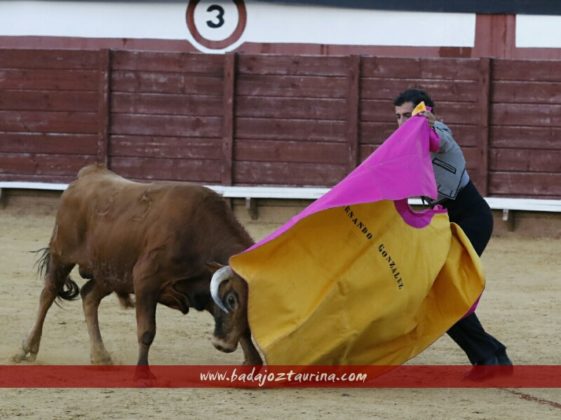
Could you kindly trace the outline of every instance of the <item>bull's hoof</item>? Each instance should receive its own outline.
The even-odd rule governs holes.
[[[35,362],[37,355],[36,353],[31,353],[23,352],[23,351],[11,357],[13,362],[17,363],[26,362]]]
[[[259,358],[260,359],[250,360],[245,359],[242,364],[242,365],[247,366],[263,366],[263,363],[261,359]]]
[[[22,343],[22,348],[19,353],[16,354],[11,358],[13,362],[17,363],[26,362],[34,362],[36,359],[38,351],[38,349],[35,351],[31,351],[33,350],[29,349],[24,340]]]
[[[12,356],[11,360],[16,363],[20,363],[27,360],[27,353],[25,352],[21,352]]]
[[[237,342],[234,346],[225,343],[223,340],[217,339],[213,337],[211,341],[213,346],[218,350],[225,353],[231,353],[237,350]]]
[[[92,355],[91,356],[90,360],[92,365],[113,365],[113,362],[111,356],[106,352],[104,353],[99,353]]]
[[[138,366],[135,370],[134,378],[135,384],[139,387],[152,387],[156,385],[157,379],[155,375],[150,370],[149,366]]]

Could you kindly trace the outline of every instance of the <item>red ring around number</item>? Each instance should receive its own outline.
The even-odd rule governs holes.
[[[195,9],[200,0],[190,0],[186,12],[186,18],[187,26],[189,30],[196,42],[205,47],[211,49],[224,49],[238,40],[241,36],[245,28],[247,21],[247,13],[244,1],[242,0],[234,0],[238,11],[238,22],[236,27],[230,36],[223,40],[217,41],[204,38],[198,30],[195,24],[194,13],[195,15]]]

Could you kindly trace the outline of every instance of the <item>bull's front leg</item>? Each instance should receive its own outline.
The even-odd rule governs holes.
[[[138,353],[137,367],[135,373],[135,380],[145,380],[150,381],[155,379],[148,366],[148,356],[150,347],[155,337],[156,329],[155,317],[156,309],[156,301],[148,297],[137,297],[136,309],[137,325],[137,334],[139,350]]]
[[[136,307],[137,329],[137,333],[139,349],[137,364],[141,366],[148,365],[148,356],[150,347],[155,337],[156,331],[156,324],[155,319],[157,302],[155,298],[150,296],[137,296]]]
[[[135,284],[136,306],[137,336],[139,349],[138,353],[137,368],[135,376],[136,379],[145,379],[149,380],[154,378],[148,367],[148,357],[150,347],[154,340],[156,333],[156,316],[157,296],[158,290],[151,286],[150,282],[143,282],[139,284]]]
[[[263,365],[262,359],[259,353],[255,347],[252,341],[250,333],[246,333],[241,336],[239,341],[243,351],[244,355],[244,360],[243,365],[252,365],[259,366]]]

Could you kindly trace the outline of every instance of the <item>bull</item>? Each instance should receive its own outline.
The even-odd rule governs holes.
[[[74,300],[81,296],[90,342],[90,359],[93,364],[112,364],[111,358],[103,343],[98,322],[98,307],[104,297],[114,292],[125,307],[135,306],[137,323],[138,355],[137,366],[148,366],[148,353],[156,333],[156,308],[159,303],[187,314],[191,307],[220,317],[223,311],[213,303],[210,293],[210,281],[219,264],[225,264],[230,256],[240,252],[252,245],[254,241],[234,216],[227,203],[214,191],[199,185],[184,183],[139,183],[124,179],[101,165],[90,165],[81,169],[77,178],[62,195],[52,236],[40,262],[44,272],[44,286],[40,296],[39,309],[35,323],[14,361],[35,360],[39,349],[44,322],[49,308],[56,299]],[[244,364],[261,365],[261,359],[252,342],[248,330],[238,338],[244,353]],[[79,275],[88,281],[80,288],[68,275],[76,265],[79,269]],[[135,303],[130,299],[135,294]]]

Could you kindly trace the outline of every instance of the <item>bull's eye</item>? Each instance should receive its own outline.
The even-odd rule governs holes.
[[[230,310],[234,310],[236,307],[237,301],[237,297],[235,293],[233,292],[229,293],[228,293],[226,297],[225,302],[226,307]]]

